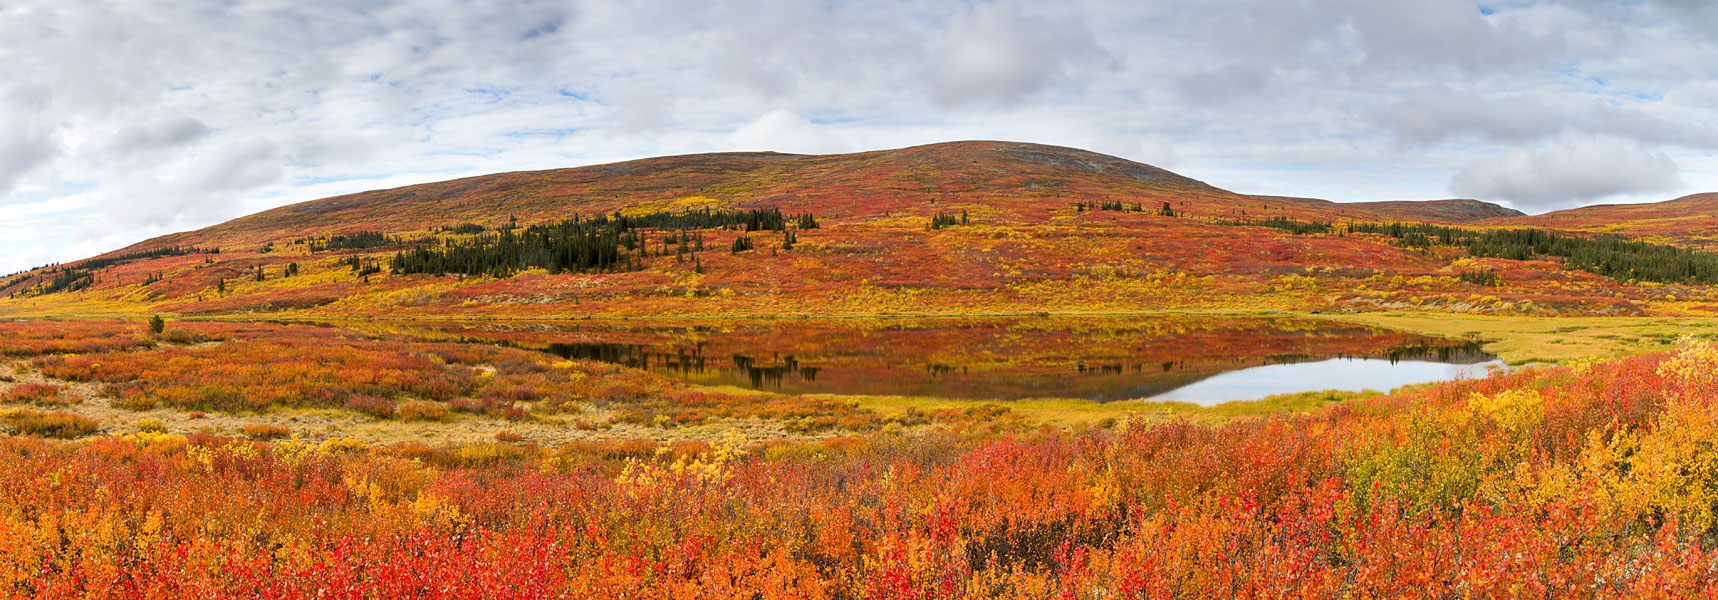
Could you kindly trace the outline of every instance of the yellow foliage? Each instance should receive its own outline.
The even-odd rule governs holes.
[[[1538,425],[1544,419],[1544,400],[1536,390],[1509,389],[1489,397],[1476,393],[1467,401],[1467,409],[1475,413],[1489,417],[1506,430],[1518,432],[1528,430]]]
[[[1684,338],[1683,349],[1671,358],[1661,363],[1656,372],[1663,377],[1679,380],[1686,384],[1707,384],[1718,383],[1718,348],[1711,344]]]
[[[700,487],[713,486],[725,483],[733,477],[733,465],[748,452],[741,448],[745,438],[736,432],[729,432],[712,451],[700,453],[694,457],[682,457],[672,462],[665,462],[662,457],[667,453],[667,448],[659,448],[654,459],[650,461],[629,460],[622,472],[615,479],[616,484],[627,490],[629,495],[636,497],[646,496],[655,491],[672,488],[682,484]]]
[[[318,451],[325,454],[360,453],[368,450],[368,446],[355,438],[345,437],[346,438],[330,439],[325,441],[317,447]]]

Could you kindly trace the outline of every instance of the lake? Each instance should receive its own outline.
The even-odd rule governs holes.
[[[532,348],[566,358],[596,360],[637,368],[698,384],[725,385],[787,393],[929,396],[970,399],[1075,398],[1103,402],[1140,399],[1172,400],[1206,404],[1255,399],[1274,394],[1325,389],[1384,390],[1406,384],[1482,375],[1495,360],[1473,341],[1444,339],[1346,323],[1302,318],[1238,318],[1191,316],[1077,318],[778,320],[671,322],[491,322],[436,325],[438,336]]]

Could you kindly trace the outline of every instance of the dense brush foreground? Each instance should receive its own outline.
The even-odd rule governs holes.
[[[1205,425],[1167,421],[1088,430],[949,428],[909,436],[884,431],[816,441],[691,443],[587,442],[552,448],[504,443],[434,449],[413,443],[374,448],[350,440],[313,443],[143,432],[66,442],[11,436],[0,444],[0,593],[13,597],[519,598],[667,598],[1708,597],[1718,591],[1718,348],[1693,342],[1678,351],[1573,367],[1533,369],[1345,403],[1308,413]]]

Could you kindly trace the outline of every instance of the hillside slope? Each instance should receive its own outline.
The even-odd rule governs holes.
[[[1703,193],[1690,195],[1663,202],[1638,204],[1598,205],[1552,212],[1539,215],[1486,220],[1486,225],[1544,227],[1565,230],[1615,234],[1686,245],[1704,246],[1718,242],[1718,193]]]
[[[1007,142],[956,142],[894,150],[830,156],[734,153],[666,157],[571,169],[500,174],[349,195],[282,207],[200,230],[161,237],[101,257],[0,280],[0,314],[262,313],[314,317],[572,318],[622,316],[1115,312],[1188,308],[1453,310],[1462,312],[1635,314],[1648,302],[1674,297],[1677,310],[1705,310],[1709,287],[1640,289],[1606,277],[1562,269],[1554,260],[1473,259],[1459,246],[1422,247],[1384,234],[1346,234],[1337,227],[1299,230],[1291,224],[1416,220],[1456,222],[1492,208],[1459,202],[1342,204],[1317,199],[1240,195],[1151,166],[1077,149]],[[554,249],[494,246],[570,236],[596,246]]]
[[[1522,212],[1492,203],[1469,199],[1448,199],[1423,201],[1388,201],[1347,203],[1348,206],[1382,216],[1391,216],[1405,220],[1463,224],[1489,219],[1527,216]]]

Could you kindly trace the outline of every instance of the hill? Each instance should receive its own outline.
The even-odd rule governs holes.
[[[1388,201],[1347,203],[1348,206],[1378,215],[1394,217],[1405,220],[1450,223],[1454,224],[1469,223],[1489,219],[1527,216],[1522,212],[1492,203],[1469,199],[1448,199],[1424,201]]]
[[[1544,227],[1564,230],[1623,235],[1671,243],[1704,247],[1718,241],[1718,193],[1701,193],[1657,203],[1598,205],[1552,212],[1539,215],[1486,220],[1486,225]]]
[[[501,174],[348,195],[282,207],[203,229],[158,238],[110,254],[0,280],[0,311],[12,314],[262,314],[311,317],[574,318],[677,315],[1010,314],[1041,312],[1118,312],[1191,308],[1324,310],[1414,309],[1493,313],[1613,314],[1706,310],[1709,286],[1641,288],[1614,270],[1663,258],[1600,256],[1611,271],[1570,269],[1535,247],[1471,257],[1465,242],[1439,245],[1401,230],[1348,232],[1346,223],[1412,221],[1460,223],[1500,207],[1464,202],[1340,204],[1316,199],[1237,194],[1158,168],[1084,150],[1008,142],[955,142],[894,150],[825,156],[731,153],[665,157],[579,168]]]

